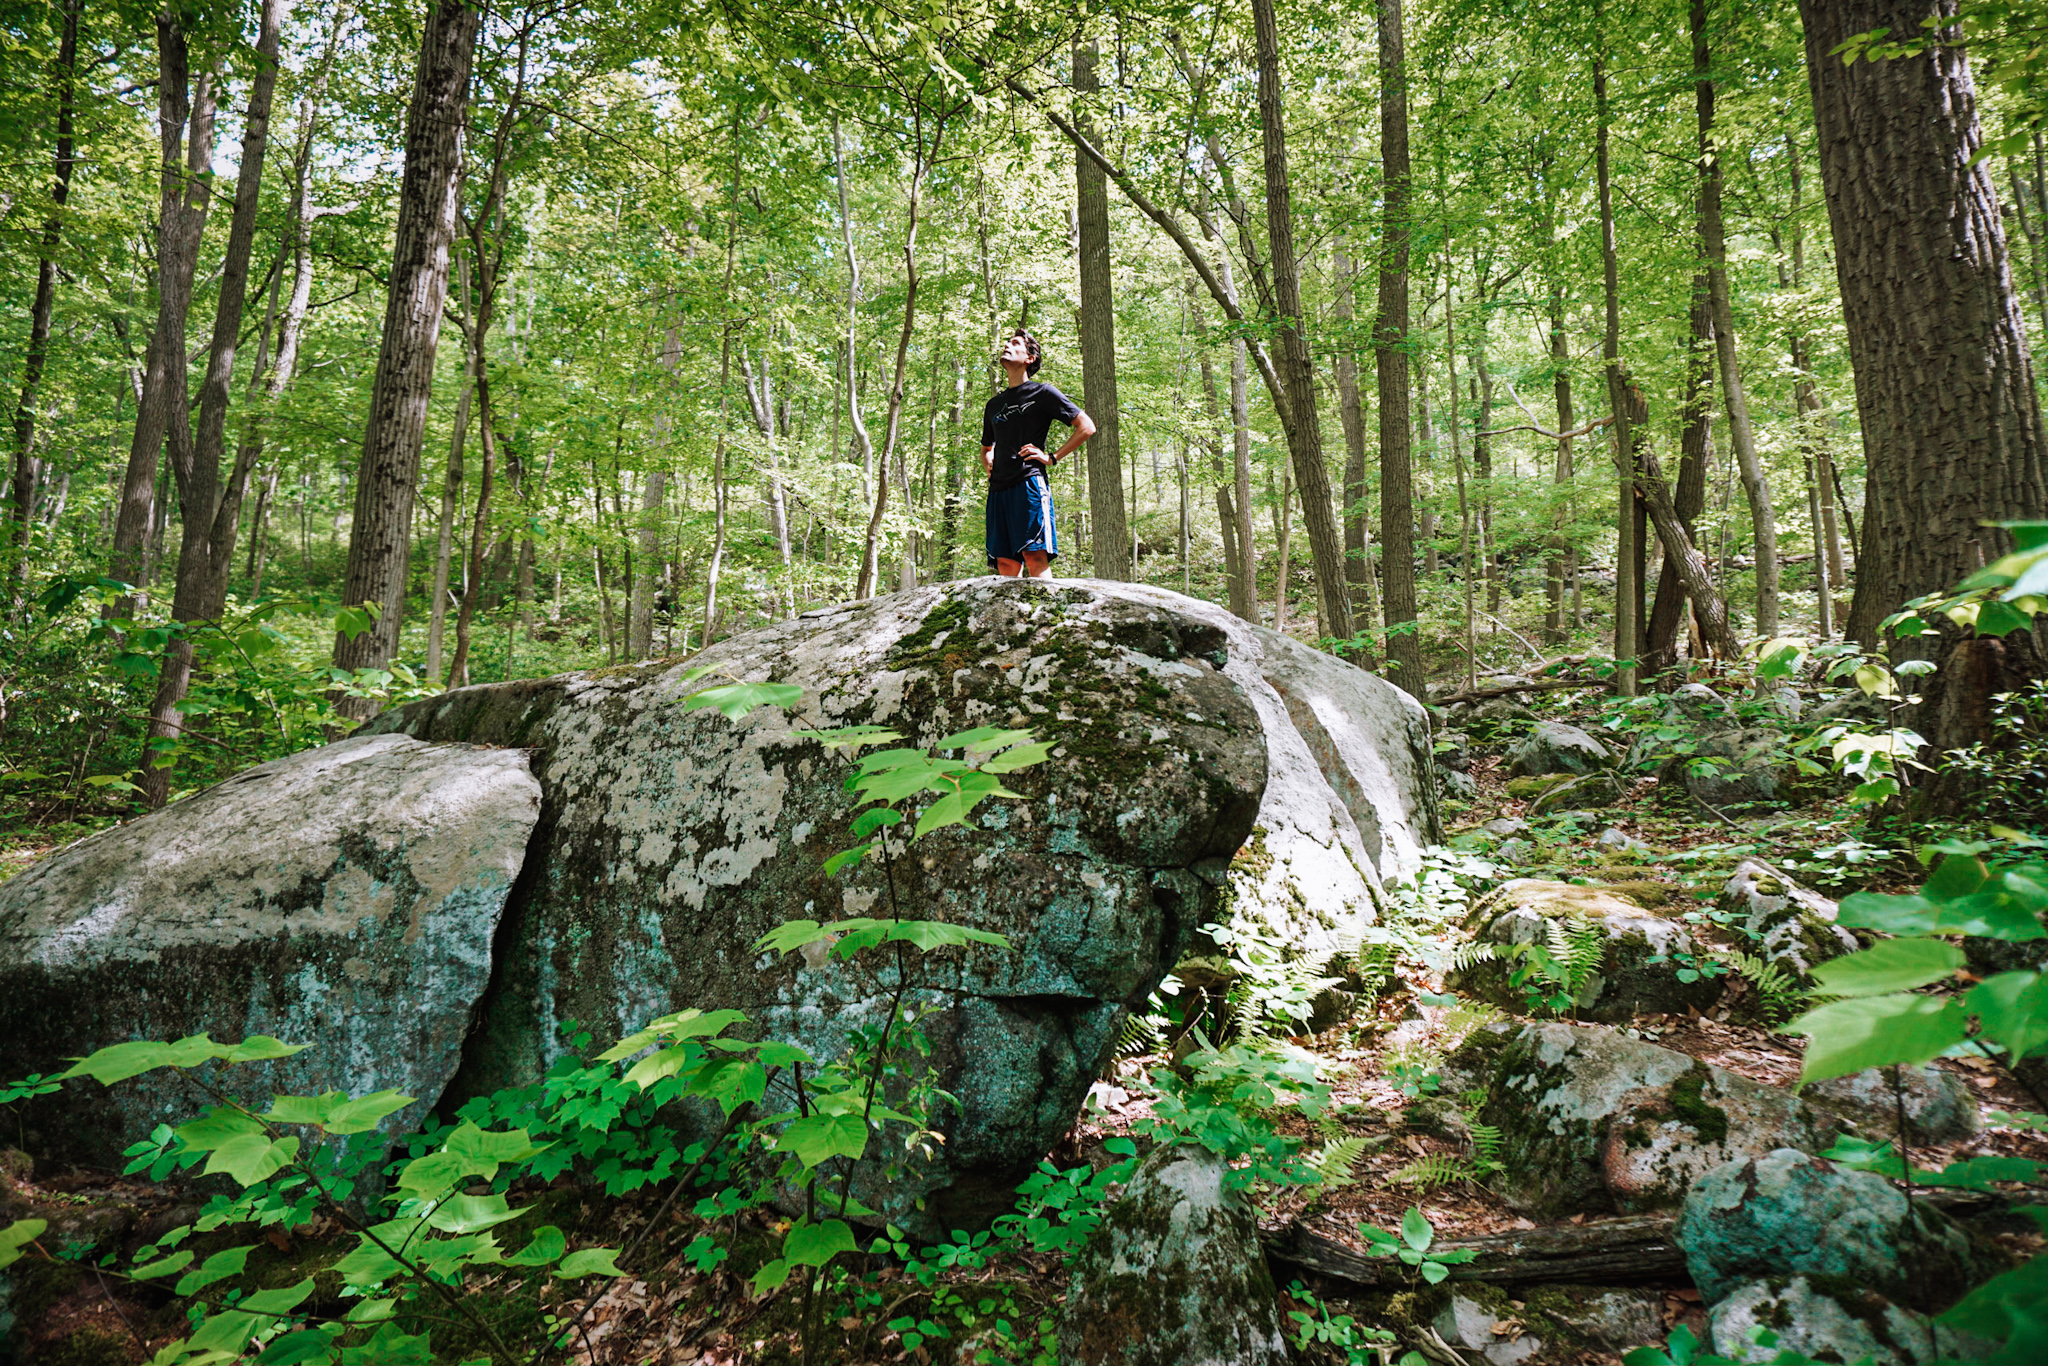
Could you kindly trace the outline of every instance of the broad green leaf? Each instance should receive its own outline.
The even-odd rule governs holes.
[[[823,865],[823,872],[828,876],[833,876],[846,867],[859,862],[873,847],[867,844],[862,844],[837,853],[829,857]]]
[[[306,1363],[326,1363],[332,1360],[333,1344],[344,1330],[338,1327],[314,1327],[299,1329],[287,1334],[268,1345],[256,1359],[256,1366],[302,1366]]]
[[[895,826],[903,821],[904,815],[892,807],[873,807],[857,816],[850,831],[854,838],[864,840],[878,829]]]
[[[1412,1205],[1403,1217],[1401,1232],[1404,1241],[1417,1252],[1426,1252],[1433,1241],[1434,1231],[1430,1222],[1417,1207]]]
[[[2005,1344],[2003,1349],[1990,1359],[1995,1362],[2024,1363],[2048,1360],[2043,1348],[2048,1348],[2048,1257],[2038,1256],[1973,1290],[1954,1306],[1938,1317],[1938,1322],[1984,1339]]]
[[[815,1060],[808,1051],[798,1046],[777,1041],[764,1041],[755,1047],[756,1057],[764,1066],[772,1068],[786,1067],[795,1064],[813,1064]]]
[[[787,733],[794,738],[816,741],[829,750],[848,749],[856,753],[860,749],[871,745],[893,743],[903,738],[900,733],[878,725],[860,725],[826,730],[794,729]]]
[[[838,1254],[857,1250],[857,1244],[849,1225],[833,1218],[817,1224],[799,1223],[791,1228],[784,1241],[783,1258],[794,1265],[822,1267]]]
[[[180,1296],[187,1296],[210,1284],[242,1273],[253,1246],[242,1246],[223,1250],[208,1257],[205,1262],[182,1277],[175,1286],[175,1293]]]
[[[485,1130],[471,1122],[466,1122],[451,1133],[445,1145],[445,1151],[476,1163],[479,1175],[487,1178],[494,1175],[497,1165],[523,1162],[547,1150],[552,1144],[533,1142],[524,1128],[499,1131]]]
[[[857,1115],[814,1114],[791,1121],[776,1140],[776,1149],[795,1154],[806,1169],[812,1169],[834,1156],[844,1156],[858,1160],[864,1153],[868,1135],[865,1122]]]
[[[56,1076],[58,1081],[86,1075],[107,1085],[136,1076],[159,1067],[173,1065],[173,1045],[156,1041],[138,1041],[108,1046],[76,1061],[72,1067]]]
[[[286,1166],[296,1157],[300,1144],[296,1136],[272,1141],[266,1133],[242,1134],[227,1140],[214,1149],[203,1170],[203,1174],[225,1173],[245,1187],[267,1179]]]
[[[1424,1261],[1419,1268],[1424,1280],[1431,1285],[1439,1284],[1448,1278],[1449,1273],[1447,1267],[1438,1261]]]
[[[766,1069],[754,1059],[722,1059],[706,1067],[692,1082],[690,1089],[693,1094],[701,1094],[718,1103],[725,1114],[729,1115],[743,1104],[758,1101],[766,1094]]]
[[[250,1037],[218,1054],[225,1062],[234,1063],[273,1060],[291,1056],[310,1048],[312,1044],[288,1044],[271,1037],[258,1035]]]
[[[387,1089],[345,1101],[335,1108],[323,1126],[329,1133],[343,1135],[371,1131],[385,1118],[413,1103],[415,1098]]]
[[[25,1248],[46,1231],[48,1221],[37,1219],[15,1220],[0,1232],[0,1268],[4,1268],[20,1258]],[[190,1261],[190,1254],[186,1253],[186,1260]]]
[[[849,929],[839,937],[832,947],[832,956],[845,960],[882,942],[891,922],[877,920],[866,922]]]
[[[945,767],[933,763],[924,756],[917,755],[899,765],[869,773],[856,779],[855,790],[862,801],[892,803],[925,791],[932,781],[942,775]]]
[[[394,1321],[381,1325],[369,1341],[358,1347],[346,1347],[341,1351],[338,1366],[433,1366],[436,1359],[429,1346],[429,1335],[406,1333]]]
[[[703,1064],[702,1047],[692,1042],[677,1047],[662,1049],[637,1062],[624,1076],[625,1081],[644,1090],[664,1080],[691,1072]]]
[[[315,1286],[313,1278],[309,1277],[291,1286],[255,1292],[238,1303],[237,1307],[253,1313],[284,1315],[297,1308],[312,1292]]]
[[[517,1266],[540,1266],[549,1264],[561,1258],[566,1251],[566,1239],[561,1230],[554,1225],[545,1225],[536,1229],[532,1238],[526,1247],[519,1252],[507,1256],[503,1259],[505,1264]]]
[[[932,921],[903,921],[894,925],[886,934],[886,940],[904,942],[923,952],[941,947],[982,944],[1005,948],[1011,947],[1010,941],[1003,935],[948,923]]]
[[[1992,599],[1984,602],[1979,610],[1975,624],[1977,635],[1987,637],[2002,637],[2014,631],[2028,628],[2032,623],[2029,615],[2003,601]]]
[[[1966,1008],[1977,1015],[1985,1038],[2009,1051],[2014,1062],[2048,1047],[2048,974],[2037,972],[2007,972],[1990,977],[1973,988],[1966,997]]]
[[[169,1255],[133,1269],[128,1273],[131,1279],[138,1280],[154,1279],[180,1272],[193,1261],[195,1254],[191,1249],[178,1249]]]
[[[228,1310],[212,1314],[187,1341],[184,1348],[189,1352],[225,1352],[232,1356],[241,1352],[264,1321],[254,1315],[237,1310]]]
[[[1864,664],[1855,669],[1852,677],[1854,682],[1867,696],[1890,699],[1896,699],[1899,694],[1889,670],[1878,664]]]
[[[802,689],[794,685],[771,683],[736,683],[703,689],[685,698],[682,705],[687,712],[713,707],[730,720],[739,721],[756,708],[764,705],[787,709],[802,701]]]
[[[1976,893],[1991,879],[1990,870],[1980,858],[1951,855],[1944,858],[1923,887],[1921,894],[1930,900],[1939,903],[1953,900]]]
[[[957,793],[949,793],[938,798],[921,813],[914,831],[914,838],[922,838],[935,830],[952,825],[964,825],[970,809],[969,802]]]
[[[1916,988],[1950,977],[1966,963],[1959,947],[1937,939],[1918,938],[1893,940],[1817,965],[1812,972],[1820,994],[1849,997],[1875,996]]]
[[[980,772],[992,774],[1006,774],[1039,764],[1049,759],[1054,742],[1034,742],[1019,745],[993,757],[980,765]]]
[[[781,1258],[776,1258],[763,1265],[755,1274],[751,1280],[751,1290],[757,1296],[779,1288],[787,1282],[791,1268],[789,1263]]]
[[[1987,1192],[1997,1182],[2032,1182],[2040,1176],[2041,1164],[2021,1157],[1986,1155],[1947,1164],[1941,1171],[1930,1178],[1923,1174],[1921,1179],[1932,1184]]]
[[[457,1193],[445,1197],[434,1210],[427,1222],[435,1230],[453,1234],[468,1234],[490,1228],[521,1216],[529,1211],[509,1208],[505,1196],[497,1193],[474,1195]]]
[[[1809,1037],[1800,1080],[1802,1084],[1893,1064],[1918,1064],[1936,1057],[1966,1037],[1966,1015],[1960,1003],[1935,997],[1903,994],[1841,1000],[1805,1013],[1786,1026],[1787,1032]]]
[[[961,748],[989,753],[1032,739],[1032,732],[1028,730],[1008,729],[984,726],[948,735],[937,741],[933,748],[940,751]]]
[[[799,950],[819,940],[830,938],[837,932],[835,928],[828,928],[813,920],[786,921],[761,937],[754,946],[755,953],[786,953]]]
[[[595,1248],[577,1251],[563,1258],[553,1272],[555,1276],[566,1279],[595,1275],[618,1276],[623,1274],[616,1264],[619,1248]]]
[[[176,1133],[186,1145],[196,1151],[213,1151],[234,1138],[266,1134],[265,1126],[259,1119],[236,1107],[221,1105],[213,1108],[201,1116],[177,1128]]]
[[[344,1103],[345,1097],[341,1091],[332,1091],[316,1096],[302,1096],[280,1095],[274,1097],[271,1109],[262,1115],[262,1119],[281,1124],[324,1125],[337,1107]]]

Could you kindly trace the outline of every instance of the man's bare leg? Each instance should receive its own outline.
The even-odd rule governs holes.
[[[1013,559],[998,557],[996,564],[996,571],[999,576],[1008,577],[1019,577],[1024,567],[1019,561]],[[1044,557],[1040,554],[1039,559],[1042,565]],[[1027,552],[1027,561],[1031,553]]]
[[[1049,559],[1046,552],[1028,550],[1024,552],[1024,571],[1029,577],[1044,578],[1049,576]]]

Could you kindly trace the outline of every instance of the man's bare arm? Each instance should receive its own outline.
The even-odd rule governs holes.
[[[1049,457],[1038,447],[1026,446],[1020,453],[1025,460],[1047,466],[1058,463],[1087,441],[1097,430],[1096,425],[1085,411],[1077,412],[1070,437],[1055,454]]]

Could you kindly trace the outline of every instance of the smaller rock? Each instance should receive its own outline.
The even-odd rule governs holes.
[[[1802,1089],[1804,1095],[1850,1117],[1864,1133],[1896,1139],[1899,1109],[1904,1108],[1909,1146],[1948,1143],[1972,1137],[1981,1131],[1980,1105],[1970,1087],[1953,1072],[1923,1064],[1899,1069],[1899,1095],[1895,1096],[1891,1068],[1872,1069],[1811,1084]]]
[[[1891,716],[1891,706],[1886,700],[1865,694],[1860,688],[1849,688],[1834,693],[1821,702],[1813,711],[1814,722],[1853,726],[1874,725],[1889,725]]]
[[[1470,740],[1458,730],[1438,729],[1431,738],[1436,762],[1441,769],[1463,773],[1469,770],[1472,760]]]
[[[1889,1181],[1874,1173],[1845,1170],[1822,1158],[1789,1147],[1728,1163],[1700,1177],[1686,1197],[1677,1236],[1694,1282],[1710,1305],[1730,1296],[1746,1282],[1780,1276],[1839,1277],[1901,1305],[1928,1313],[1941,1313],[1976,1284],[2003,1269],[1995,1259],[1979,1251],[1965,1229],[1921,1200],[1911,1202]]]
[[[1663,726],[1683,726],[1698,737],[1738,727],[1739,721],[1733,708],[1723,696],[1706,684],[1692,682],[1674,690],[1667,701],[1660,719]]]
[[[1692,757],[1675,760],[1664,769],[1663,777],[1677,776],[1691,796],[1716,809],[1780,799],[1797,772],[1785,754],[1783,734],[1763,728],[1719,732],[1701,739]],[[1698,765],[1699,760],[1715,760],[1711,765]]]
[[[1485,823],[1480,829],[1499,838],[1529,835],[1532,829],[1527,821],[1516,818],[1496,818]]]
[[[1529,776],[1510,779],[1505,786],[1506,794],[1513,799],[1527,801],[1537,798],[1553,788],[1572,782],[1571,775],[1555,775]]]
[[[1606,887],[1590,887],[1533,879],[1516,879],[1476,903],[1465,923],[1476,939],[1500,946],[1547,943],[1552,922],[1569,934],[1593,926],[1605,940],[1600,965],[1577,994],[1579,1017],[1603,1022],[1621,1022],[1643,1013],[1706,1009],[1717,1000],[1725,984],[1705,978],[1689,983],[1678,981],[1671,955],[1696,951],[1696,944],[1682,922],[1656,913]],[[1512,1011],[1527,1009],[1523,992],[1508,983],[1517,960],[1504,953],[1451,975],[1450,986]],[[1506,862],[1505,844],[1495,854]]]
[[[1445,1308],[1437,1315],[1432,1325],[1435,1332],[1447,1342],[1479,1357],[1493,1366],[1519,1366],[1543,1350],[1544,1340],[1526,1331],[1496,1331],[1515,1323],[1512,1314],[1505,1317],[1470,1293],[1454,1292]]]
[[[1803,717],[1806,703],[1797,690],[1790,687],[1779,687],[1771,692],[1766,702],[1771,712],[1786,721],[1796,723]]]
[[[1469,706],[1460,719],[1460,724],[1480,741],[1491,741],[1498,738],[1503,729],[1514,723],[1533,723],[1536,719],[1535,714],[1523,703],[1513,696],[1501,696],[1482,700]]]
[[[1619,1354],[1663,1338],[1662,1291],[1641,1289],[1608,1289],[1569,1285],[1537,1288],[1529,1293],[1525,1305],[1531,1313],[1542,1315],[1578,1337],[1589,1348]]]
[[[1534,851],[1535,847],[1530,840],[1519,838],[1510,838],[1501,842],[1493,852],[1493,857],[1503,864],[1511,867],[1516,866],[1527,860]]]
[[[1188,1363],[1230,1363],[1234,1366],[1288,1366],[1290,1350],[1276,1292],[1258,1236],[1255,1211],[1243,1194],[1226,1186],[1231,1169],[1222,1158],[1200,1147],[1161,1147],[1148,1158],[1078,1254],[1059,1331],[1059,1360],[1074,1366],[1184,1366]]]
[[[1439,786],[1443,795],[1454,800],[1468,802],[1475,800],[1478,795],[1477,782],[1468,772],[1439,768],[1438,773]]]
[[[1610,827],[1601,832],[1597,840],[1600,847],[1633,854],[1648,854],[1654,852],[1648,844],[1628,835],[1617,827]]]
[[[1837,903],[1799,886],[1767,863],[1751,859],[1739,863],[1722,889],[1719,909],[1740,917],[1743,930],[1762,945],[1762,956],[1788,965],[1806,977],[1815,965],[1861,947],[1855,936],[1836,923]]]
[[[1560,773],[1584,775],[1602,771],[1613,764],[1613,757],[1604,745],[1583,729],[1560,722],[1546,721],[1540,723],[1510,751],[1508,769],[1510,776],[1538,776]]]
[[[1709,1315],[1710,1345],[1716,1354],[1739,1363],[1770,1363],[1789,1351],[1813,1360],[1865,1362],[1873,1366],[1931,1366],[1934,1362],[1987,1360],[1997,1345],[1960,1334],[1866,1289],[1831,1281],[1825,1290],[1806,1275],[1744,1283],[1715,1305]],[[1766,1331],[1776,1335],[1773,1345],[1765,1348],[1757,1340]]]
[[[1547,789],[1531,801],[1527,809],[1531,815],[1554,814],[1586,808],[1602,808],[1612,806],[1621,800],[1623,793],[1622,785],[1611,775],[1604,772],[1571,779]]]

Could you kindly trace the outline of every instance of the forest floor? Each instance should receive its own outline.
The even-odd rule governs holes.
[[[1480,1181],[1458,1173],[1470,1144],[1441,1123],[1407,1067],[1450,1010],[1417,999],[1446,987],[1424,962],[1401,962],[1393,986],[1339,1027],[1291,1041],[1316,1055],[1333,1096],[1329,1118],[1365,1147],[1344,1185],[1265,1190],[1259,1203],[1278,1282],[1294,1287],[1283,1307],[1314,1318],[1350,1313],[1362,1324],[1392,1323],[1443,1366],[1485,1359],[1429,1340],[1425,1326],[1448,1291],[1347,1281],[1289,1261],[1290,1239],[1303,1230],[1365,1259],[1361,1223],[1396,1230],[1409,1207],[1420,1208],[1442,1243],[1540,1231]],[[733,1256],[710,1272],[694,1269],[682,1251],[707,1225],[677,1201],[644,1254],[590,1306],[567,1297],[567,1287],[510,1270],[470,1279],[467,1298],[534,1343],[546,1322],[577,1321],[568,1357],[585,1363],[784,1363],[799,1360],[797,1295],[788,1290],[755,1296],[746,1279],[773,1251],[776,1215],[752,1210],[715,1225]],[[29,1361],[77,1366],[143,1362],[186,1325],[163,1290],[104,1277],[81,1252],[86,1243],[135,1245],[194,1213],[189,1196],[99,1172],[34,1173],[13,1153],[0,1162],[0,1219],[31,1213],[52,1220],[47,1249],[73,1243],[74,1256],[23,1274],[11,1307],[28,1329]],[[1045,1362],[1068,1278],[1058,1256],[1010,1250],[986,1258],[968,1250],[921,1278],[884,1258],[854,1258],[860,1271],[830,1308],[820,1362]],[[1743,853],[1809,854],[1840,820],[1833,798],[1731,821],[1657,803],[1655,779],[1644,778],[1604,817],[1643,846],[1620,853],[1597,842],[1602,829],[1566,830],[1538,845],[1525,866],[1497,868],[1496,879],[1527,875],[1662,884],[1678,906],[1706,904]],[[1739,984],[1711,1014],[1638,1016],[1631,1034],[1763,1083],[1790,1087],[1799,1076],[1801,1040],[1751,1022]],[[1156,1096],[1145,1076],[1172,1060],[1156,1053],[1124,1058],[1094,1089],[1072,1133],[1048,1157],[1057,1169],[1112,1164],[1107,1144],[1141,1129]],[[514,1189],[582,1246],[629,1242],[655,1211],[657,1192],[613,1200],[564,1180]],[[353,1243],[337,1225],[322,1221],[270,1236],[278,1280],[320,1271]],[[1627,1279],[1629,1293],[1652,1297],[1663,1330],[1685,1324],[1704,1337],[1701,1301],[1683,1272],[1667,1266]],[[2048,1135],[1989,1125],[1970,1141],[1913,1154],[1926,1167],[1985,1153],[2048,1159]],[[1507,791],[1498,757],[1480,754],[1472,765],[1478,796],[1455,816],[1449,838],[1524,809]],[[1989,1069],[1944,1059],[1989,1111],[2033,1109],[2029,1099]],[[1586,1366],[1620,1362],[1620,1345],[1554,1341],[1529,1360],[1529,1366]],[[436,1332],[437,1355],[452,1362],[488,1347],[461,1324]],[[1530,1288],[1508,1277],[1499,1332],[1511,1339]],[[1879,862],[1858,885],[1895,890],[1911,884],[1909,869]],[[1294,1112],[1282,1112],[1280,1127],[1313,1143],[1334,1135]],[[51,845],[19,841],[0,855],[0,873],[9,873]],[[1596,1242],[1602,1215],[1583,1212],[1560,1222]],[[1311,1345],[1303,1361],[1344,1362],[1341,1350]]]

